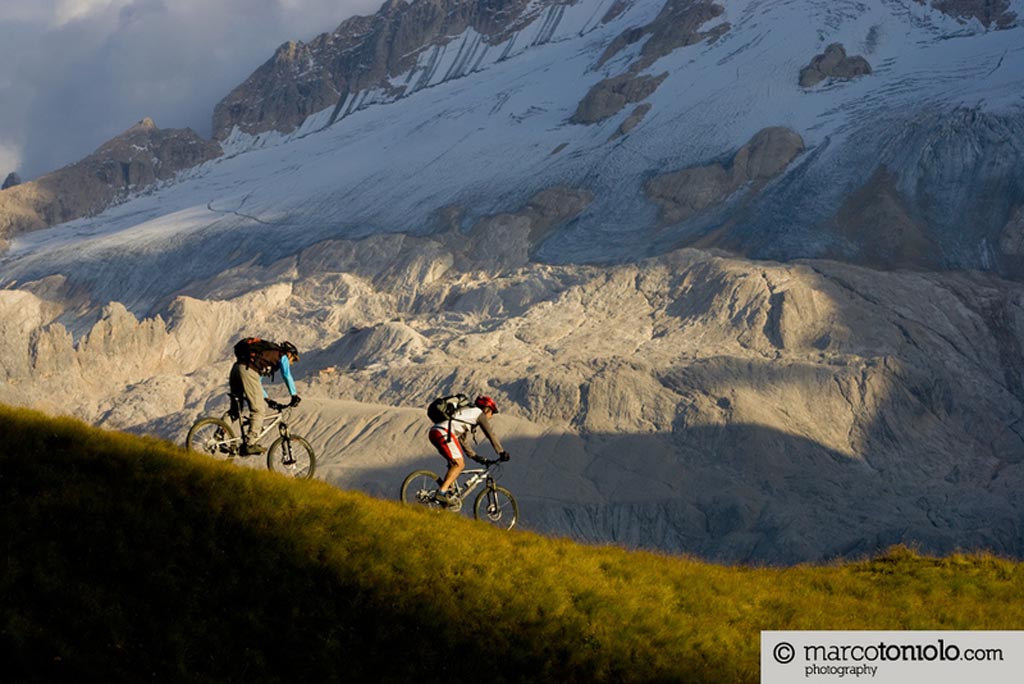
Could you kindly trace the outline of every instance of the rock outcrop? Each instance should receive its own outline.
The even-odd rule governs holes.
[[[594,85],[583,98],[570,118],[570,123],[587,125],[600,122],[617,114],[628,104],[639,102],[650,96],[667,76],[665,72],[656,76],[642,73],[659,59],[678,48],[717,38],[729,30],[729,24],[721,24],[706,32],[700,32],[701,26],[721,15],[724,9],[710,0],[669,0],[655,19],[645,26],[632,28],[624,32],[612,41],[599,59],[597,66],[601,67],[630,45],[646,39],[637,59],[630,64],[626,72],[603,80]],[[633,118],[631,122],[622,124],[628,132],[639,119]]]
[[[837,42],[828,46],[823,53],[814,57],[809,64],[800,71],[799,82],[801,87],[811,87],[829,78],[844,80],[848,80],[871,73],[871,68],[867,60],[860,56],[848,57],[843,46]]]
[[[472,227],[471,234],[478,237],[465,253],[476,263],[506,268],[524,266],[529,262],[534,251],[555,228],[576,216],[592,202],[594,196],[589,191],[557,186],[539,192],[518,212],[500,214],[483,218]]]
[[[608,140],[613,140],[626,135],[636,127],[644,118],[651,109],[650,103],[645,103],[636,107],[623,121],[618,128]]]
[[[501,0],[489,3],[469,2],[465,0],[389,0],[373,16],[359,16],[348,19],[332,33],[320,35],[309,43],[289,42],[279,47],[274,56],[217,104],[213,116],[214,137],[222,141],[235,129],[253,135],[272,130],[291,133],[311,114],[334,107],[333,119],[355,104],[356,94],[371,89],[381,89],[394,97],[415,88],[411,85],[394,86],[389,79],[410,72],[423,51],[448,42],[471,27],[490,43],[500,43],[519,26],[550,5],[558,5],[557,0],[533,3],[522,0]]]
[[[763,129],[738,151],[727,165],[716,163],[684,169],[653,177],[645,186],[646,195],[659,206],[662,223],[669,224],[684,221],[709,208],[719,204],[747,183],[763,184],[780,174],[804,149],[803,139],[796,132],[780,127]]]
[[[618,113],[628,104],[642,101],[655,91],[668,74],[662,74],[655,76],[627,73],[601,81],[591,88],[578,106],[569,123],[577,124],[590,124],[602,121]]]
[[[4,190],[21,184],[22,180],[19,175],[15,172],[11,172],[5,179],[3,183],[0,187],[0,190]]]
[[[1000,235],[999,243],[1000,251],[1007,256],[1018,257],[1024,257],[1024,207],[1017,207],[1004,227]]]
[[[129,193],[141,191],[159,181],[171,179],[179,172],[219,156],[222,152],[219,144],[204,140],[190,129],[158,129],[151,119],[146,118],[120,135],[109,141],[83,160],[34,180],[0,191],[0,239],[98,213]]]
[[[884,167],[880,167],[868,182],[849,194],[828,228],[843,238],[847,244],[861,246],[855,254],[834,255],[875,268],[889,269],[900,268],[938,268],[941,264],[941,251],[936,243],[929,237],[927,227],[917,218],[905,198],[898,190],[895,176]]]
[[[932,7],[963,22],[974,18],[987,28],[1007,29],[1016,26],[1018,21],[1016,13],[1012,12],[1010,0],[914,0],[919,4]]]
[[[637,72],[647,68],[660,58],[679,48],[705,41],[713,41],[729,30],[728,23],[721,24],[708,31],[702,32],[701,27],[724,13],[724,8],[711,0],[668,0],[655,19],[648,24],[625,31],[611,42],[598,61],[598,67],[602,66],[627,47],[646,38],[639,57],[630,67],[631,71]]]

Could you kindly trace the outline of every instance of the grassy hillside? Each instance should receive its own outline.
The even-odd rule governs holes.
[[[759,682],[759,631],[765,629],[1024,629],[1024,571],[1020,564],[985,555],[925,558],[903,549],[859,563],[779,569],[714,566],[683,558],[576,544],[523,532],[505,533],[457,516],[414,510],[315,482],[300,482],[191,455],[165,442],[91,429],[78,422],[0,406],[0,679],[7,681],[394,681],[632,681]]]

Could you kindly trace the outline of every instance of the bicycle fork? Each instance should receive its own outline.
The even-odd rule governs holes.
[[[494,478],[488,475],[486,479],[486,513],[489,518],[493,520],[498,520],[501,516],[501,510],[498,499],[496,485]]]
[[[278,425],[280,434],[282,438],[281,446],[283,455],[282,460],[282,465],[294,465],[296,461],[293,455],[292,445],[288,427],[282,420]]]

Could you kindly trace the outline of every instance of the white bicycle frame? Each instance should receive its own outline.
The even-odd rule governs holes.
[[[264,426],[256,438],[256,442],[259,442],[277,426],[283,436],[287,431],[287,424],[283,422],[283,412],[278,412],[269,416],[264,422]],[[251,414],[243,419],[240,415],[238,421],[240,432],[236,439],[241,441],[247,427],[246,423],[251,420]],[[231,417],[229,411],[221,418],[226,422],[230,422]]]
[[[477,469],[472,469],[464,470],[453,483],[453,487],[457,496],[461,499],[469,496],[481,482],[488,480],[493,481],[494,478],[488,474],[489,468],[481,468]],[[464,484],[460,484],[459,479],[466,474],[470,476]]]
[[[462,506],[476,488],[482,483],[486,483],[487,487],[493,490],[496,484],[496,479],[490,472],[490,467],[463,470],[452,484],[452,492],[455,496],[455,500],[446,506],[447,510],[457,513],[461,510]],[[489,507],[497,503],[489,498],[488,503]],[[460,480],[465,476],[469,476],[463,484]],[[490,462],[489,466],[494,464],[497,462]]]

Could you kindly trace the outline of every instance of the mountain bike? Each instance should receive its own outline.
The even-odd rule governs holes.
[[[512,529],[517,522],[519,513],[518,504],[509,490],[496,484],[497,468],[492,475],[491,469],[501,461],[496,459],[481,462],[484,468],[464,470],[453,484],[449,492],[451,503],[443,505],[433,497],[443,479],[434,472],[427,470],[417,470],[409,474],[402,483],[400,491],[400,502],[408,504],[418,504],[437,509],[446,509],[452,512],[459,512],[471,493],[483,482],[484,488],[476,497],[473,504],[474,517],[506,530]],[[462,478],[469,476],[465,483],[461,482]]]
[[[287,407],[269,415],[257,439],[257,443],[276,428],[279,434],[266,453],[267,469],[299,479],[311,479],[314,473],[316,462],[315,452],[306,439],[291,433],[285,418],[292,410]],[[186,445],[187,450],[206,454],[214,458],[223,460],[241,456],[243,441],[240,435],[248,428],[249,417],[241,418],[237,412],[229,410],[219,417],[209,416],[199,418],[192,426],[187,434]],[[235,422],[239,422],[237,435],[231,424]]]

